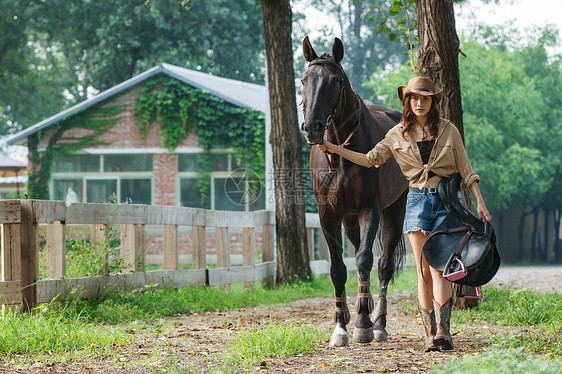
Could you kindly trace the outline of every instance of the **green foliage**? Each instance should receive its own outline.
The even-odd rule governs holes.
[[[481,188],[489,208],[496,212],[511,206],[540,205],[545,199],[546,193],[553,189],[560,191],[559,173],[562,139],[554,133],[559,132],[558,119],[562,113],[560,107],[553,106],[562,94],[560,84],[546,86],[544,81],[559,82],[562,76],[559,63],[547,63],[544,57],[547,44],[539,38],[550,35],[549,29],[545,29],[538,33],[537,41],[524,43],[513,29],[506,28],[477,28],[470,39],[463,38],[463,50],[468,57],[460,62],[461,85],[463,96],[464,121],[467,149],[474,168],[482,177]]]
[[[180,313],[200,313],[215,310],[227,310],[245,306],[269,305],[292,301],[310,297],[329,296],[333,294],[333,287],[328,277],[319,277],[311,283],[301,282],[290,284],[271,290],[258,285],[255,289],[249,291],[241,285],[234,285],[231,292],[212,287],[202,289],[189,287],[178,289],[171,288],[155,284],[146,286],[141,289],[133,289],[121,291],[108,292],[106,297],[102,299],[74,300],[66,307],[66,311],[87,311],[85,318],[92,322],[116,324],[134,320],[149,321],[159,318]],[[51,308],[58,308],[54,303]],[[356,289],[356,283],[353,288]]]
[[[202,289],[191,287],[177,289],[155,284],[145,286],[141,289],[117,290],[107,290],[106,297],[85,300],[75,299],[65,305],[65,312],[73,312],[84,311],[84,318],[91,322],[116,324],[134,320],[149,321],[159,318],[180,313],[201,313],[214,310],[228,310],[236,308],[263,305],[271,305],[293,301],[306,298],[319,297],[333,297],[333,286],[329,277],[325,276],[317,276],[310,282],[297,281],[293,283],[288,283],[274,289],[269,289],[258,283],[255,289],[249,290],[245,289],[242,284],[234,284],[231,292],[212,287]],[[396,293],[415,288],[417,279],[415,268],[406,268],[389,287],[389,293]],[[346,291],[349,296],[357,293],[357,276],[350,276],[346,284]],[[372,281],[372,293],[378,293],[378,282]],[[58,308],[58,304],[51,304],[48,308]],[[370,279],[377,279],[374,275]]]
[[[562,324],[562,295],[557,293],[544,293],[534,292],[527,290],[521,290],[515,291],[504,288],[486,287],[484,295],[477,309],[469,309],[456,316],[455,320],[460,323],[469,323],[474,320],[484,320],[489,323],[499,325],[508,325],[531,326],[542,324]]]
[[[562,360],[562,323],[550,324],[541,325],[532,328],[528,327],[524,328],[517,333],[509,335],[505,337],[497,337],[493,340],[495,343],[495,347],[502,349],[515,349],[524,350],[534,355],[539,354],[550,358],[554,358],[558,360]]]
[[[34,313],[26,314],[7,311],[0,320],[0,351],[4,357],[19,354],[34,354],[44,352],[52,352],[56,353],[80,350],[84,350],[101,353],[105,350],[110,350],[113,346],[128,343],[131,339],[130,335],[117,328],[104,326],[94,327],[86,322],[81,312],[61,313],[45,307],[37,309]]]
[[[231,367],[248,366],[257,366],[267,358],[274,357],[292,356],[311,352],[320,341],[327,341],[329,338],[329,333],[325,330],[321,330],[306,326],[294,325],[289,325],[278,323],[271,323],[264,327],[257,328],[247,332],[240,333],[233,342],[229,343],[225,351],[224,361]]]
[[[415,0],[393,0],[387,11],[382,7],[381,1],[368,6],[365,12],[369,20],[375,21],[377,25],[376,34],[387,34],[390,41],[396,41],[407,44],[411,42],[417,44],[417,26]]]
[[[49,195],[48,189],[52,164],[55,157],[61,155],[69,155],[77,152],[86,147],[107,143],[96,138],[107,131],[117,120],[117,114],[122,111],[122,106],[114,106],[106,107],[98,105],[86,109],[74,115],[61,120],[46,130],[40,131],[30,136],[28,140],[29,158],[31,165],[28,177],[28,185],[29,197],[35,199],[48,199]],[[73,128],[81,128],[89,131],[85,134],[72,137],[64,133]],[[51,135],[44,151],[39,152],[39,141],[46,134]]]
[[[64,89],[68,82],[68,76],[59,65],[60,61],[54,56],[54,48],[44,48],[41,43],[43,36],[31,33],[34,24],[30,19],[30,11],[34,2],[30,0],[3,0],[0,15],[0,83],[2,90],[0,97],[0,135],[8,134],[29,126],[63,109],[67,101],[63,94]]]
[[[364,100],[371,101],[369,91],[361,86],[362,82],[367,81],[372,72],[380,68],[388,69],[393,66],[397,66],[408,59],[405,45],[388,39],[377,33],[377,23],[373,20],[379,16],[379,9],[387,15],[389,6],[388,1],[378,1],[379,5],[374,6],[372,1],[347,1],[343,7],[341,1],[329,2],[318,0],[309,0],[309,6],[323,13],[316,16],[336,21],[326,21],[328,27],[317,28],[315,22],[307,22],[305,14],[299,13],[299,6],[293,6],[293,49],[302,50],[302,41],[304,36],[312,33],[316,36],[311,40],[317,53],[330,52],[334,41],[334,36],[338,36],[343,41],[345,49],[345,55],[342,64],[350,81],[359,94]],[[295,75],[302,78],[306,65],[301,53],[295,65]],[[415,16],[415,10],[412,6],[412,11]],[[375,97],[374,101],[378,102]]]
[[[506,26],[494,28],[477,28],[468,36],[461,37],[463,51],[467,57],[460,59],[460,75],[462,92],[466,148],[473,168],[481,177],[480,187],[488,208],[494,213],[513,206],[542,205],[551,209],[562,207],[562,174],[561,170],[562,148],[562,128],[559,124],[559,119],[562,115],[562,73],[560,56],[548,57],[547,48],[558,40],[556,34],[548,28],[535,30],[526,34]],[[409,80],[413,74],[406,66],[390,73],[378,70],[364,86],[371,90],[384,106],[402,110],[402,106],[397,97],[396,88]]]
[[[66,233],[67,237],[66,246],[66,267],[65,278],[87,277],[101,275],[121,273],[124,268],[131,265],[125,263],[121,257],[119,252],[121,242],[119,236],[114,227],[114,222],[119,213],[118,208],[117,196],[113,193],[110,197],[113,209],[113,214],[104,226],[104,237],[103,241],[93,246],[91,240],[86,238],[85,233],[72,226],[67,226]],[[47,255],[46,244],[46,240],[41,240],[39,247],[39,279],[46,279],[46,259]]]
[[[0,99],[0,135],[12,133],[28,127],[70,106],[85,100],[94,92],[107,89],[162,62],[178,65],[244,81],[263,83],[265,74],[264,63],[263,21],[259,3],[254,0],[215,0],[209,1],[169,0],[125,2],[118,0],[97,1],[83,0],[56,0],[44,1],[22,0],[3,0],[0,16],[0,85],[2,92]],[[178,2],[184,9],[178,10]]]
[[[485,374],[501,374],[524,373],[538,372],[539,373],[551,373],[553,374],[562,372],[562,362],[558,360],[554,360],[550,361],[541,357],[530,357],[522,347],[518,349],[495,349],[489,350],[481,354],[474,354],[458,358],[453,358],[445,364],[438,365],[430,372],[437,374],[462,373]]]
[[[47,2],[38,2],[29,10],[35,22],[33,29],[48,36],[44,42],[48,45],[60,45],[59,53],[64,55],[67,60],[76,62],[69,71],[75,76],[75,85],[105,90],[162,62],[199,70],[243,81],[260,82],[264,81],[263,60],[263,22],[259,3],[254,0],[210,0],[203,1],[169,0],[124,2],[119,0],[96,1],[82,0],[51,0]],[[178,9],[178,4],[189,5],[184,9]]]
[[[190,86],[174,79],[161,76],[147,81],[135,105],[135,114],[136,122],[143,138],[146,139],[151,126],[156,119],[160,124],[161,144],[173,152],[179,143],[185,140],[190,132],[195,131],[197,138],[205,152],[199,155],[197,166],[199,173],[201,195],[207,196],[209,188],[212,156],[210,152],[213,148],[224,148],[233,147],[236,163],[256,172],[261,181],[265,181],[265,118],[261,112],[235,106],[207,92]],[[259,188],[260,180],[250,179],[250,186],[255,189]]]
[[[397,92],[397,86],[406,84],[413,76],[411,69],[404,65],[390,72],[383,71],[380,67],[376,72],[371,75],[370,79],[364,82],[363,86],[373,92],[373,97],[384,106],[390,108],[395,109],[402,112],[403,106],[398,97]]]

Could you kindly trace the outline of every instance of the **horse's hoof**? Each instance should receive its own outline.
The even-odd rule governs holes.
[[[331,336],[331,340],[330,341],[329,346],[348,346],[349,344],[349,339],[347,331],[342,328],[338,326],[337,326]]]
[[[361,328],[355,327],[353,333],[353,342],[356,343],[369,343],[373,341],[374,337],[373,328]]]
[[[377,341],[387,341],[388,334],[387,333],[384,329],[375,329],[374,332],[374,339]]]

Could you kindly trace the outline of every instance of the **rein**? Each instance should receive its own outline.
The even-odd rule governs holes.
[[[337,146],[344,147],[349,144],[349,142],[361,124],[361,107],[362,107],[360,99],[355,90],[351,88],[355,95],[359,104],[357,110],[359,114],[356,127],[354,129],[348,136],[342,144],[340,141],[336,126],[333,120],[333,117],[338,114],[345,104],[345,85],[343,84],[344,80],[341,76],[345,76],[343,69],[338,63],[327,59],[317,59],[309,63],[309,67],[315,65],[331,65],[337,68],[340,74],[341,86],[338,98],[338,103],[333,112],[328,116],[325,127],[324,141],[327,137],[327,131],[331,124],[336,138]],[[334,171],[332,166],[330,152],[326,151],[323,151],[329,166],[330,172]]]

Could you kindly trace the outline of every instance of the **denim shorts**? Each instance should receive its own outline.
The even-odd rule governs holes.
[[[421,231],[425,233],[429,233],[439,225],[444,219],[446,217],[447,211],[438,193],[433,193],[423,192],[419,190],[414,190],[410,189],[408,194],[405,219],[404,224],[404,233],[408,233],[414,231]]]

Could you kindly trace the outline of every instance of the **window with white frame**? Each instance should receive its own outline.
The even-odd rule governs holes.
[[[111,196],[115,194],[118,202],[131,202],[137,204],[151,204],[153,200],[152,194],[153,168],[153,154],[141,154],[73,155],[56,157],[53,163],[51,188],[51,199],[65,201],[67,205],[74,202],[110,202]]]
[[[251,211],[265,208],[265,194],[260,187],[255,189],[255,184],[251,184],[251,178],[250,173],[254,173],[238,163],[232,153],[213,153],[212,168],[210,175],[210,183],[207,195],[203,196],[200,191],[199,176],[197,169],[197,153],[179,153],[177,157],[178,163],[179,205],[184,206],[208,209],[238,211]]]

